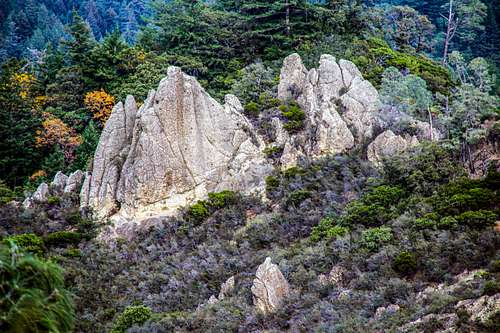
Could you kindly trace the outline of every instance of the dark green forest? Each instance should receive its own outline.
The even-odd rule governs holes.
[[[457,332],[499,332],[500,311],[482,321],[457,308],[459,301],[484,297],[497,297],[500,290],[500,242],[498,224],[500,212],[500,166],[490,164],[483,173],[474,158],[480,155],[498,156],[500,132],[500,0],[206,0],[0,0],[0,332],[405,332],[404,324],[427,318],[417,332],[438,332],[446,330],[446,314],[455,314]],[[208,199],[184,208],[179,216],[166,218],[149,230],[138,230],[134,239],[119,239],[104,245],[97,236],[105,225],[79,213],[79,198],[74,195],[51,196],[45,204],[27,210],[11,202],[20,202],[42,182],[50,182],[58,171],[90,170],[101,132],[115,104],[132,94],[142,104],[149,90],[155,88],[172,65],[195,77],[210,95],[221,102],[229,92],[241,99],[247,117],[261,131],[266,132],[268,110],[276,109],[277,86],[284,57],[298,52],[307,68],[314,67],[323,53],[352,61],[379,92],[383,110],[394,110],[433,124],[444,136],[440,142],[424,142],[404,155],[385,159],[380,169],[366,162],[366,146],[340,156],[330,156],[284,171],[277,169],[265,179],[267,201],[233,192],[211,193]],[[268,255],[273,257],[294,289],[281,310],[266,317],[254,312],[250,290],[255,269]],[[215,304],[201,307],[231,275],[239,281],[231,297]],[[291,134],[302,131],[301,109],[294,103],[281,107]],[[334,265],[346,268],[345,280],[337,285],[318,283],[320,276],[328,274]],[[397,134],[415,131],[402,119],[386,119]],[[378,308],[398,305],[397,314],[375,316]],[[280,152],[267,149],[269,160]],[[353,197],[345,199],[347,188]]]

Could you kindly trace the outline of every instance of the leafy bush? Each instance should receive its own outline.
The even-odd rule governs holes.
[[[150,319],[152,315],[152,311],[150,308],[143,305],[137,306],[130,306],[126,308],[123,312],[117,319],[111,332],[114,333],[123,333],[129,328],[137,324],[141,324],[145,323],[149,319]]]
[[[287,178],[293,178],[297,176],[300,176],[305,175],[305,170],[299,167],[294,166],[296,167],[291,167],[287,169],[283,172],[283,175]]]
[[[458,225],[458,221],[454,217],[448,216],[447,216],[440,219],[437,225],[439,229],[453,229]]]
[[[80,250],[76,248],[69,248],[71,249],[67,249],[64,253],[64,256],[72,258],[77,258],[82,256],[82,254]]]
[[[15,199],[16,197],[15,192],[10,189],[1,179],[0,182],[0,205],[2,205],[7,203]]]
[[[187,213],[188,217],[192,219],[196,222],[201,222],[210,215],[208,202],[203,200],[201,200],[196,203],[190,207],[188,208]]]
[[[468,211],[461,214],[455,217],[459,223],[468,225],[472,227],[481,228],[494,225],[496,221],[496,215],[494,212],[485,210],[480,210],[478,211]]]
[[[209,205],[215,209],[219,209],[227,206],[236,202],[236,194],[235,192],[226,190],[221,192],[215,193],[210,193],[208,194],[209,200]]]
[[[362,247],[370,251],[375,251],[379,249],[379,247],[393,239],[393,236],[391,228],[385,227],[380,227],[376,228],[373,228],[365,230],[362,233],[360,242]]]
[[[275,158],[279,156],[282,152],[283,151],[283,147],[275,146],[272,146],[265,148],[263,152],[269,158]]]
[[[282,114],[287,120],[283,127],[286,130],[291,133],[294,133],[302,129],[304,125],[305,113],[301,109],[299,105],[295,101],[289,102],[291,103],[281,105],[279,108]]]
[[[297,190],[290,193],[287,199],[287,204],[296,206],[298,205],[305,200],[311,197],[312,193],[310,191],[306,190]]]
[[[245,105],[244,110],[245,114],[249,116],[253,116],[255,117],[259,115],[260,111],[259,105],[255,102],[249,102],[249,103]]]
[[[0,244],[0,297],[0,327],[3,332],[58,332],[63,333],[72,331],[74,323],[74,309],[70,294],[64,287],[64,278],[62,269],[53,262],[43,260],[25,253],[12,245]]]
[[[31,233],[26,233],[28,234],[23,234],[12,236],[6,239],[4,243],[11,241],[21,248],[25,251],[42,256],[45,251],[44,243],[43,239],[36,235]]]
[[[492,296],[498,293],[500,293],[500,284],[498,281],[494,280],[490,280],[485,282],[482,293],[483,295],[487,295]]]
[[[46,236],[45,240],[46,244],[54,245],[58,245],[77,244],[81,241],[82,237],[81,233],[75,232],[63,231],[59,231],[57,232],[51,233]]]
[[[61,201],[60,197],[56,196],[49,196],[47,199],[47,203],[50,205],[59,205]]]
[[[330,217],[326,217],[328,218],[323,218],[317,226],[313,227],[310,238],[312,242],[316,242],[323,239],[329,240],[330,239],[336,239],[334,238],[345,236],[350,230],[346,227],[335,225],[334,219]]]
[[[280,181],[277,177],[273,176],[267,176],[265,179],[266,187],[266,191],[268,192],[272,192],[276,190],[279,186],[280,185]]]
[[[417,261],[415,257],[412,253],[408,252],[402,252],[393,260],[393,264],[392,266],[394,270],[402,275],[403,275],[407,276],[412,275],[416,272],[417,266]]]

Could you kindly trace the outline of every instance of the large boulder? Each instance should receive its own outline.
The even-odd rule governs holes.
[[[264,178],[272,170],[263,153],[264,143],[247,119],[241,113],[243,109],[238,99],[231,95],[226,96],[225,106],[212,99],[194,78],[185,74],[178,67],[170,67],[166,78],[161,81],[157,90],[152,90],[138,112],[134,99],[129,96],[125,104],[120,103],[115,106],[101,136],[94,159],[93,171],[88,191],[82,194],[82,205],[90,207],[99,219],[120,211],[122,216],[143,217],[158,214],[170,214],[178,208],[205,197],[209,193],[228,189],[248,193],[258,193],[264,189]]]
[[[264,314],[272,313],[280,308],[284,300],[290,294],[290,288],[288,283],[283,275],[277,266],[271,262],[271,258],[268,257],[263,264],[262,264],[257,268],[256,277],[253,282],[251,289],[253,296],[254,303],[258,311]]]
[[[378,136],[368,147],[367,152],[367,159],[379,167],[385,157],[393,156],[401,153],[419,144],[418,138],[414,137],[405,137],[394,134],[391,130],[387,130]]]
[[[58,171],[50,185],[50,187],[51,191],[55,194],[60,195],[62,194],[66,186],[68,180],[68,176],[63,173],[64,172]]]

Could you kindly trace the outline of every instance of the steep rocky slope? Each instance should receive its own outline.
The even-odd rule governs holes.
[[[324,156],[342,153],[371,141],[380,122],[377,114],[380,104],[377,91],[361,74],[354,64],[345,60],[338,61],[331,55],[322,55],[318,69],[306,70],[299,55],[293,54],[284,60],[277,96],[284,103],[296,101],[305,115],[304,127],[296,133],[290,133],[284,129],[282,118],[272,118],[275,142],[267,142],[244,115],[240,101],[233,95],[226,95],[224,106],[211,98],[195,79],[175,67],[169,68],[167,77],[161,81],[157,90],[152,90],[139,109],[132,95],[126,98],[125,104],[119,103],[115,106],[102,134],[94,158],[92,174],[88,174],[81,194],[81,206],[92,210],[99,220],[114,215],[121,218],[143,219],[149,216],[171,214],[179,208],[206,197],[208,193],[229,190],[245,193],[261,194],[264,188],[264,179],[272,172],[272,165],[263,153],[265,148],[279,146],[282,151],[279,164],[283,170],[299,163]],[[399,152],[419,142],[415,137],[408,143],[405,138],[393,136],[399,144],[392,147],[390,153]],[[378,149],[378,153],[373,153],[373,161],[380,159],[386,150]],[[377,139],[377,147],[385,145],[386,136]]]

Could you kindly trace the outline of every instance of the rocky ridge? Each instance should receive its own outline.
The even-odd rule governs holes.
[[[331,55],[321,55],[318,69],[307,70],[298,54],[292,54],[285,59],[281,71],[277,97],[285,104],[294,100],[305,114],[303,129],[293,134],[285,130],[283,121],[277,117],[271,119],[274,136],[274,142],[267,142],[243,114],[243,107],[236,96],[227,95],[223,106],[210,96],[193,77],[185,74],[177,67],[169,67],[167,76],[161,81],[157,90],[151,90],[145,102],[139,107],[132,96],[128,96],[124,104],[120,102],[115,106],[103,131],[95,154],[92,171],[86,175],[81,194],[81,207],[85,210],[92,210],[98,219],[114,216],[127,219],[141,220],[153,216],[174,214],[178,209],[206,197],[208,193],[228,190],[261,195],[265,187],[264,179],[273,169],[273,163],[263,154],[266,147],[279,147],[283,151],[278,161],[282,170],[297,165],[303,160],[311,160],[323,156],[344,153],[356,147],[370,142],[382,126],[378,113],[380,106],[378,92],[369,81],[365,80],[355,65],[347,60],[337,60]],[[377,165],[384,156],[399,153],[419,143],[419,137],[403,137],[387,131],[377,137],[368,150],[368,159]],[[429,132],[422,122],[420,138]]]

